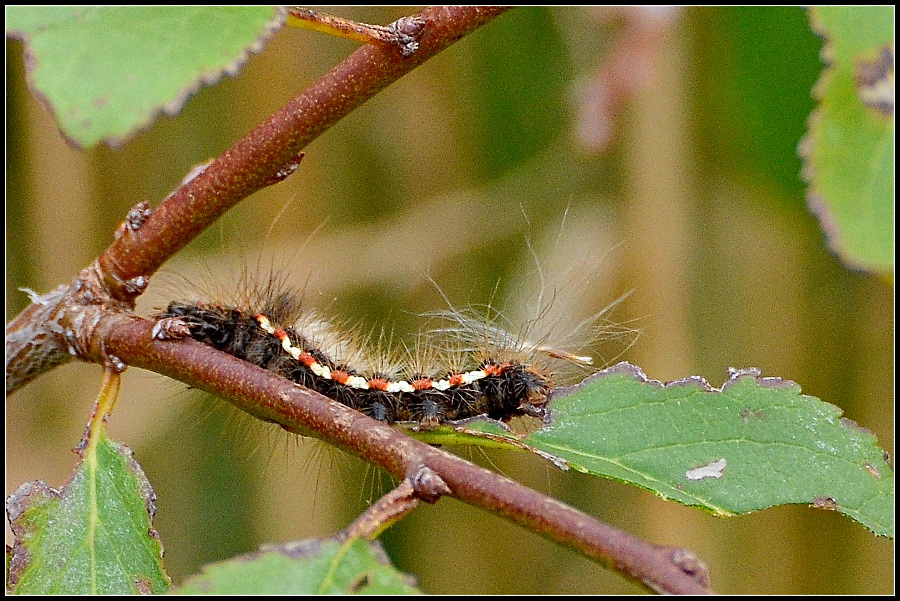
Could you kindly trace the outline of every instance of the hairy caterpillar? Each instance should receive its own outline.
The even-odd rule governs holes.
[[[423,333],[416,349],[406,354],[415,358],[406,361],[385,359],[351,342],[313,312],[303,308],[297,293],[280,290],[276,279],[262,286],[249,282],[250,294],[245,294],[241,304],[173,300],[158,316],[162,320],[177,320],[187,326],[190,337],[312,389],[383,422],[415,422],[424,428],[481,416],[506,421],[521,415],[547,420],[555,372],[552,366],[561,362],[588,365],[592,360],[513,334],[496,323],[499,319],[481,318],[469,312],[454,310],[430,314],[430,318],[439,320],[443,325]],[[598,320],[606,310],[591,319]]]

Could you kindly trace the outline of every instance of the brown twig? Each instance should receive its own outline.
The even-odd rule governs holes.
[[[59,331],[52,326],[56,321],[59,308],[66,298],[69,288],[63,285],[44,295],[39,295],[29,291],[32,303],[15,318],[6,328],[6,388],[7,396],[42,373],[70,361],[73,357],[59,341]]]
[[[378,44],[399,47],[404,57],[409,57],[419,49],[418,38],[419,32],[414,31],[410,33],[402,31],[404,24],[399,21],[389,26],[372,25],[358,22],[301,7],[290,7],[288,12],[289,16],[288,20],[289,24],[330,34],[366,44]]]

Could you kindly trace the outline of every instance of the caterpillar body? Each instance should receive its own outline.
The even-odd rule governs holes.
[[[461,313],[453,312],[456,327],[440,329],[438,333],[455,335],[459,349],[453,354],[458,367],[425,369],[365,367],[365,354],[339,338],[329,324],[302,310],[295,294],[275,294],[257,307],[240,307],[213,303],[173,301],[157,316],[164,320],[175,319],[186,325],[191,338],[270,371],[384,422],[416,422],[425,428],[480,416],[504,421],[523,415],[547,420],[552,386],[548,372],[518,357],[527,355],[520,349],[498,348],[497,340],[509,343],[510,334],[494,326],[483,324],[477,326]],[[542,352],[557,359],[587,363],[590,359],[527,344],[531,352]],[[479,351],[471,348],[474,338],[484,343]]]

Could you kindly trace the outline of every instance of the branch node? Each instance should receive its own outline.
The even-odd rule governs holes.
[[[670,559],[677,568],[692,578],[699,584],[705,588],[709,588],[711,584],[709,570],[705,563],[693,552],[689,550],[681,548],[674,548],[670,550]]]
[[[427,21],[416,14],[398,19],[387,27],[397,35],[397,42],[400,46],[402,55],[405,59],[411,56],[419,50],[419,40],[425,29]]]
[[[120,359],[114,355],[109,354],[106,356],[105,367],[117,374],[124,372],[127,368],[127,365]]]
[[[178,340],[186,338],[190,336],[190,329],[187,323],[176,317],[161,318],[153,327],[151,335],[153,340]]]
[[[266,186],[279,183],[291,175],[300,167],[302,159],[304,158],[305,154],[304,152],[299,152],[295,158],[284,167],[278,171],[269,179],[265,183]]]
[[[149,278],[142,275],[126,280],[124,284],[127,292],[132,295],[137,296],[141,295],[145,290],[149,284]]]
[[[116,240],[127,234],[131,234],[137,231],[151,215],[153,211],[147,201],[141,201],[133,206],[127,214],[125,219],[117,228],[114,234]]]
[[[424,465],[419,465],[408,479],[413,488],[417,497],[422,500],[431,504],[435,503],[443,496],[452,494],[451,490],[444,480],[432,469]]]

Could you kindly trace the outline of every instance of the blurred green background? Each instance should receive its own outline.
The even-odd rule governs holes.
[[[813,105],[810,92],[821,70],[820,43],[800,8],[653,10],[635,14],[589,8],[522,8],[505,14],[393,85],[309,146],[300,170],[285,182],[254,195],[174,259],[154,281],[138,308],[145,314],[212,276],[225,281],[245,264],[285,266],[312,305],[352,325],[392,328],[398,337],[415,331],[418,313],[445,307],[429,275],[456,306],[501,300],[510,308],[534,299],[539,290],[529,240],[565,314],[589,315],[630,289],[634,291],[613,317],[643,331],[631,349],[621,340],[597,354],[629,360],[660,381],[700,374],[718,387],[730,367],[758,366],[764,375],[787,377],[876,433],[883,447],[893,454],[893,287],[881,279],[847,269],[826,250],[818,224],[806,208],[796,148]],[[21,44],[7,41],[7,320],[27,305],[19,286],[43,292],[69,280],[111,241],[114,229],[135,201],[160,202],[193,165],[212,159],[354,49],[351,42],[297,29],[285,29],[236,77],[200,92],[176,118],[163,117],[120,149],[73,150],[61,139],[48,112],[26,89]],[[328,446],[273,431],[157,375],[129,370],[110,431],[133,449],[158,494],[157,526],[166,549],[166,564],[176,583],[208,562],[255,549],[260,543],[329,535],[344,526],[392,483]],[[688,547],[709,564],[714,590],[725,593],[892,593],[894,544],[836,513],[792,505],[725,520],[660,500],[641,490],[579,474],[558,472],[532,456],[462,450],[462,454],[658,544]],[[452,499],[422,509],[382,536],[392,558],[430,593],[622,593],[642,590],[571,551]],[[41,479],[60,487],[68,476],[102,374],[96,366],[72,363],[13,394],[7,404],[7,496],[25,480]],[[595,108],[623,91],[598,85],[617,63],[621,74],[641,81],[607,121]],[[384,24],[412,11],[400,8],[339,8],[335,14]],[[604,146],[596,132],[612,133]]]

